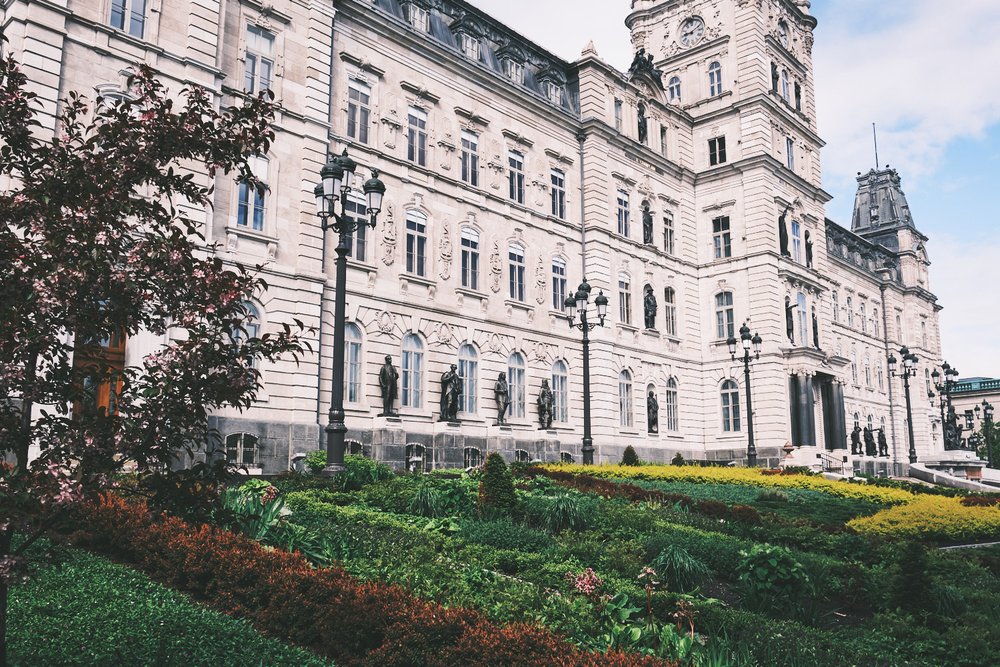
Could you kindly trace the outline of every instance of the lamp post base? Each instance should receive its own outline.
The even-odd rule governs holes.
[[[333,464],[325,467],[323,469],[320,473],[320,476],[327,477],[334,477],[340,473],[345,472],[347,468],[343,465],[339,465]]]

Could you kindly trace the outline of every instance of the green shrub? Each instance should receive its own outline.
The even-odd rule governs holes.
[[[737,568],[738,577],[745,601],[751,608],[775,610],[790,603],[796,603],[798,595],[804,591],[809,582],[809,578],[804,568],[788,549],[767,544],[757,544],[751,550],[740,552],[741,560]]]
[[[683,593],[687,593],[697,588],[710,572],[707,566],[683,548],[675,544],[670,544],[652,561],[651,566],[670,591]]]
[[[467,520],[461,522],[458,535],[464,541],[469,543],[489,545],[498,549],[517,550],[528,552],[542,552],[553,545],[553,540],[548,534],[523,525],[514,523],[507,519],[490,521]]]
[[[394,472],[390,467],[384,464],[362,456],[348,455],[345,458],[345,470],[336,477],[337,482],[343,490],[356,490],[368,485],[377,483],[394,477]]]
[[[629,444],[624,451],[622,456],[621,465],[626,466],[639,466],[641,463],[640,459],[633,446]]]
[[[424,482],[418,486],[408,508],[409,513],[431,518],[442,516],[442,500],[441,495],[429,482]]]
[[[677,466],[681,466],[685,465],[685,460],[683,456],[680,452],[677,452],[671,461],[671,465]]]
[[[787,503],[789,500],[789,495],[785,491],[778,489],[765,489],[758,494],[757,499],[758,502],[780,502]]]
[[[596,508],[596,500],[587,497],[565,493],[560,493],[553,496],[531,496],[525,508],[525,516],[531,524],[536,525],[552,533],[557,533],[567,529],[577,531],[583,530],[588,526]]]
[[[931,594],[931,579],[927,549],[917,541],[907,541],[891,550],[886,606],[888,610],[899,609],[905,612],[915,613],[931,609],[934,603]]]
[[[485,517],[508,517],[512,515],[515,509],[517,500],[511,474],[502,456],[498,453],[494,452],[487,457],[479,487],[478,508],[481,515]]]
[[[319,474],[326,467],[327,459],[327,452],[324,450],[316,450],[307,453],[304,462],[307,469],[314,474]]]

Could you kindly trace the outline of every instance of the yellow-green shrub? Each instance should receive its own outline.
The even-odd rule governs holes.
[[[992,538],[1000,539],[1000,507],[969,507],[962,505],[960,497],[927,496],[921,495],[908,504],[889,508],[870,516],[852,519],[846,525],[863,534],[936,540],[945,541],[976,540]]]

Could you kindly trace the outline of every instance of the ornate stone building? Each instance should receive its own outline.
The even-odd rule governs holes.
[[[593,424],[597,462],[617,461],[628,444],[646,459],[744,460],[747,446],[746,386],[725,342],[745,323],[764,340],[752,369],[753,423],[759,457],[774,465],[790,442],[797,462],[900,472],[907,459],[906,415],[900,380],[888,376],[886,356],[906,343],[921,359],[911,385],[916,453],[924,461],[940,453],[940,424],[923,396],[923,376],[940,358],[937,305],[928,282],[927,240],[915,227],[896,172],[888,168],[861,175],[851,229],[825,219],[812,57],[814,21],[804,0],[634,0],[626,20],[637,56],[627,72],[616,71],[589,46],[574,63],[563,61],[462,0],[0,0],[6,32],[50,116],[70,89],[124,96],[122,71],[132,62],[149,62],[173,90],[196,84],[213,91],[221,104],[237,104],[243,91],[270,87],[282,102],[272,151],[255,162],[270,189],[260,197],[223,178],[212,211],[199,211],[208,238],[227,261],[262,265],[271,289],[255,307],[262,330],[296,316],[314,328],[316,356],[261,368],[267,389],[252,410],[215,417],[234,459],[268,472],[286,469],[293,456],[319,447],[330,398],[333,327],[333,239],[325,239],[313,214],[312,189],[327,152],[347,149],[360,166],[380,168],[387,191],[379,225],[354,234],[349,267],[345,398],[351,447],[403,467],[470,466],[495,449],[512,459],[580,459],[583,408],[580,333],[571,329],[563,303],[584,277],[611,300],[608,321],[591,334]],[[387,354],[400,371],[399,418],[383,418],[377,374]],[[463,386],[457,422],[439,422],[440,376],[456,363]],[[848,444],[855,426],[885,431],[889,456],[851,455]],[[505,425],[497,425],[492,388],[505,372],[511,401]],[[551,428],[539,429],[536,400],[545,380],[554,399]],[[126,363],[167,341],[139,337],[127,342]],[[654,395],[658,418],[646,413]]]

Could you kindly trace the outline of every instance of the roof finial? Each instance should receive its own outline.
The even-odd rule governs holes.
[[[879,162],[877,148],[877,140],[876,123],[872,122],[873,130],[873,134],[875,157],[875,166],[876,172],[879,168]]]

